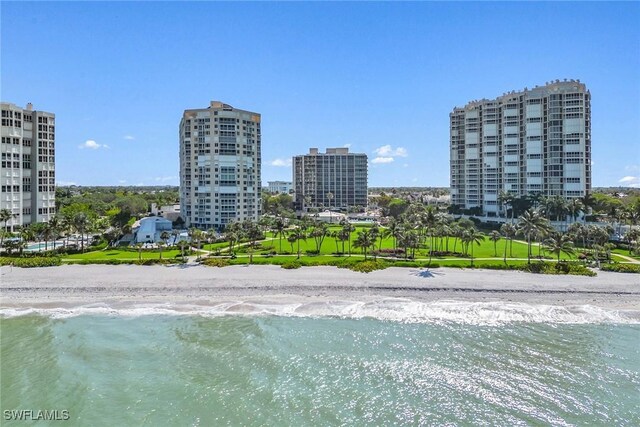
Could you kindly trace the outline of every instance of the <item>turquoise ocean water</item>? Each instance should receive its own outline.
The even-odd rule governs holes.
[[[196,314],[166,315],[83,314],[65,317],[34,313],[1,318],[1,425],[31,425],[7,420],[5,410],[66,410],[70,420],[32,425],[152,426],[173,425],[510,425],[565,425],[640,426],[640,325],[636,322],[545,322],[525,321],[465,322],[447,320],[402,322],[368,317],[355,318],[312,316],[245,315],[204,316]]]

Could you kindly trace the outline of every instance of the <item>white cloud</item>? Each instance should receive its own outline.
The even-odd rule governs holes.
[[[289,167],[293,164],[291,158],[283,159],[278,158],[268,163],[272,166],[281,167]]]
[[[409,167],[409,164],[408,163],[404,163],[403,166],[405,168]]]
[[[130,135],[125,135],[123,138],[126,140],[135,140],[135,137]]]
[[[625,176],[619,180],[619,183],[631,187],[636,187],[636,188],[640,187],[640,177],[634,176]]]
[[[349,143],[346,144],[345,143],[343,147],[348,148],[349,148],[353,145]]]
[[[178,178],[175,176],[165,176],[163,177],[155,177],[155,181],[160,182],[165,182],[175,180]]]
[[[128,181],[124,180],[119,180],[118,183],[120,184],[124,184]]]
[[[371,162],[375,164],[383,164],[390,163],[394,161],[394,158],[392,157],[385,157],[379,156],[375,158],[371,161]]]
[[[98,143],[94,140],[86,140],[84,144],[79,145],[78,148],[82,149],[86,148],[91,149],[98,149],[103,148],[108,150],[109,146],[105,144],[100,144]]]
[[[374,153],[381,157],[407,157],[408,155],[407,150],[402,147],[398,147],[395,149],[390,145],[385,145],[374,149]]]
[[[63,186],[76,186],[77,184],[76,182],[66,181],[56,181],[56,185]]]

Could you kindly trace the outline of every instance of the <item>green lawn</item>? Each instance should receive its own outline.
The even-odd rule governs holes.
[[[289,253],[297,254],[297,242],[292,245],[284,238],[282,240],[282,252],[280,252],[280,246],[279,237],[278,239],[262,242],[262,250],[274,250],[279,253]],[[494,245],[486,236],[486,240],[482,242],[480,246],[475,245],[473,251],[474,258],[495,258]],[[338,241],[337,246],[334,238],[327,236],[324,240],[320,252],[321,255],[325,254],[329,255],[338,252],[342,252],[342,243]],[[513,241],[512,250],[507,249],[507,257],[520,258],[527,258],[527,244],[516,241]],[[314,238],[308,238],[300,241],[300,250],[303,255],[308,251],[316,251],[316,244]],[[450,237],[448,247],[449,251],[462,252],[462,245],[460,241]],[[497,257],[501,259],[504,255],[506,240],[502,239],[497,242],[496,248],[497,250]],[[358,227],[356,231],[351,235],[352,246],[351,250],[352,254],[359,254],[363,251],[354,247],[353,243],[357,237],[362,228]],[[382,240],[382,249],[390,249],[394,247],[394,239],[390,237]],[[441,239],[434,239],[434,246],[443,250],[447,250],[446,238]],[[423,248],[416,250],[416,258],[428,258],[428,250]],[[538,256],[540,248],[536,245],[532,245],[532,256]],[[563,254],[560,259],[575,259],[575,257],[568,257]],[[246,249],[238,248],[237,253],[245,253]],[[345,252],[348,252],[348,242],[345,242],[344,247]],[[379,238],[376,243],[377,248],[380,243]],[[427,238],[427,246],[432,241]],[[555,258],[551,253],[545,255]],[[545,256],[544,251],[541,254]]]
[[[207,251],[211,251],[228,248],[229,245],[228,242],[218,242],[220,243],[216,243],[206,244],[202,245],[202,249]]]
[[[611,251],[613,252],[611,253],[616,254],[623,255],[629,257],[639,260],[640,260],[640,256],[635,254],[631,254],[629,250],[623,249],[615,249]]]
[[[119,249],[110,249],[108,250],[103,250],[69,255],[63,256],[64,259],[75,260],[107,260],[111,259],[126,260],[138,259],[139,255],[137,250]],[[143,250],[141,254],[142,259],[159,259],[160,255],[159,251]],[[166,250],[162,252],[162,257],[166,259],[174,258],[180,254],[180,250]]]

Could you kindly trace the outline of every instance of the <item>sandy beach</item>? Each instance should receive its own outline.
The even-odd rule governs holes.
[[[74,307],[92,304],[105,304],[111,307],[156,303],[214,305],[232,301],[275,304],[308,303],[342,301],[374,301],[386,298],[404,298],[424,302],[447,300],[474,302],[509,302],[563,306],[589,305],[609,309],[640,310],[640,279],[638,275],[606,272],[599,272],[596,277],[538,275],[524,272],[443,268],[431,269],[391,268],[366,274],[330,267],[310,267],[287,271],[277,266],[237,266],[214,268],[195,265],[180,266],[84,265],[67,265],[58,267],[22,269],[4,266],[0,270],[0,306],[4,308],[39,308]]]

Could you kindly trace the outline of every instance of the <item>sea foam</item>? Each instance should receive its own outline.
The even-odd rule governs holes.
[[[59,319],[87,315],[118,316],[131,317],[157,315],[214,317],[233,315],[267,315],[297,317],[320,317],[354,319],[367,318],[407,323],[455,323],[485,325],[491,325],[522,322],[527,323],[548,323],[571,324],[608,323],[640,324],[640,311],[632,310],[613,310],[590,305],[561,306],[510,302],[471,302],[448,300],[425,302],[402,298],[385,298],[368,302],[359,301],[339,300],[302,303],[274,303],[247,301],[228,301],[206,305],[164,303],[160,304],[136,304],[128,306],[113,307],[105,304],[94,304],[64,308],[0,308],[0,317],[9,318],[30,315],[41,315]]]

